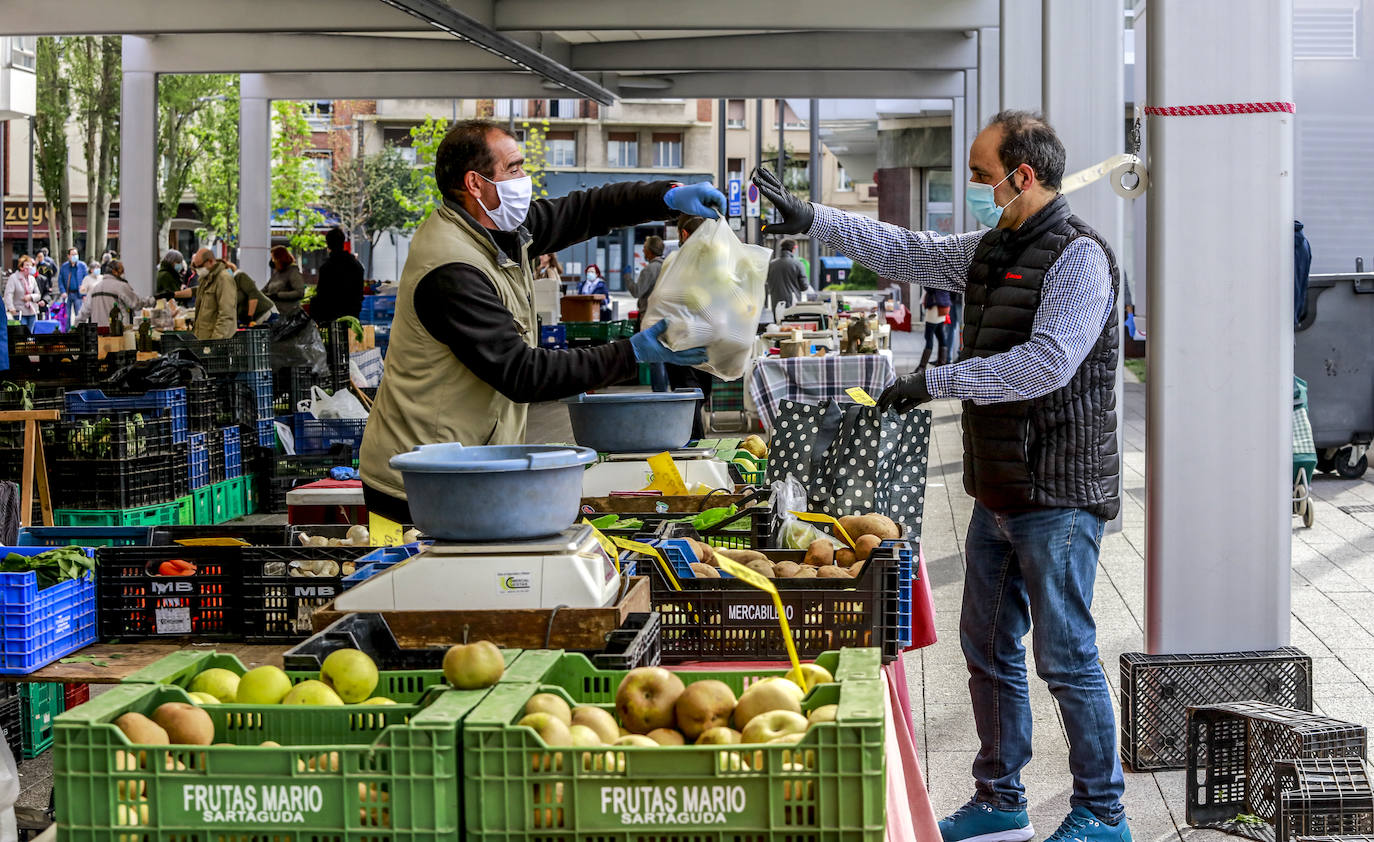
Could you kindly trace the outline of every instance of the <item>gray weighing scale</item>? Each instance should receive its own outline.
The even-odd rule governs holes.
[[[370,578],[336,598],[335,608],[342,611],[542,609],[563,606],[575,608],[603,607],[612,604],[620,592],[620,580],[611,559],[596,540],[591,527],[580,523],[554,536],[532,540],[492,543],[437,542],[413,557]]]

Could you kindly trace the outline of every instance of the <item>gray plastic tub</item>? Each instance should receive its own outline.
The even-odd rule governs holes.
[[[419,445],[413,451],[392,457],[390,465],[402,473],[412,518],[422,533],[439,540],[466,541],[519,540],[554,535],[572,526],[578,517],[584,466],[596,462],[597,453],[589,448],[554,445],[464,446],[458,443]]]
[[[693,417],[704,394],[698,389],[684,389],[670,392],[635,392],[604,394],[582,394],[562,401],[567,405],[575,440],[579,445],[603,452],[665,451],[684,447],[691,439]]]

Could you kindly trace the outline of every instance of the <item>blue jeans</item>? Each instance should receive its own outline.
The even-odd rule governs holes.
[[[22,325],[32,330],[33,326],[37,319],[37,315],[19,315],[19,320]]]
[[[945,338],[945,346],[949,351],[951,360],[958,356],[959,346],[957,341],[962,315],[962,303],[952,302],[949,317],[949,322],[944,326]]]
[[[981,747],[972,766],[979,798],[1001,809],[1024,809],[1027,803],[1019,773],[1031,759],[1032,720],[1023,637],[1031,631],[1037,673],[1048,685],[1059,706],[1070,746],[1069,765],[1074,781],[1070,805],[1085,807],[1102,820],[1113,824],[1123,816],[1124,779],[1117,749],[1114,703],[1098,655],[1091,605],[1104,521],[1082,509],[1051,509],[1001,515],[975,502],[966,544],[967,568],[960,625],[961,643],[970,674],[969,687]]]

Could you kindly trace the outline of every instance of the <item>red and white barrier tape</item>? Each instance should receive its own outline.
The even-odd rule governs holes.
[[[1258,102],[1156,107],[1146,106],[1143,112],[1148,116],[1212,116],[1261,113],[1295,113],[1296,108],[1294,102],[1280,101]]]

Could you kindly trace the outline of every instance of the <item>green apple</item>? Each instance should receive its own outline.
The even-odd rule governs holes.
[[[292,689],[291,681],[284,671],[277,667],[268,665],[257,667],[246,672],[240,679],[237,692],[237,702],[241,704],[264,705],[280,704]]]
[[[340,706],[345,703],[332,688],[320,681],[314,680],[307,680],[293,687],[280,703],[287,705],[331,706]]]
[[[187,694],[194,702],[201,705],[208,704],[220,704],[221,700],[207,693],[197,692],[191,692]]]
[[[351,648],[343,648],[330,653],[325,659],[321,667],[320,680],[334,690],[346,704],[359,703],[369,698],[378,684],[379,674],[376,664],[365,652]]]
[[[188,690],[193,693],[201,693],[214,697],[218,702],[229,703],[235,702],[241,679],[239,675],[229,670],[221,668],[212,668],[203,671],[194,677],[190,683]]]
[[[384,697],[372,697],[362,702],[361,704],[370,705],[393,705],[397,704],[394,700]]]
[[[524,716],[516,725],[532,728],[546,745],[554,747],[573,745],[573,737],[569,727],[554,715],[544,712],[536,712]]]
[[[505,668],[504,659],[499,648],[489,641],[477,641],[472,643],[456,645],[450,648],[443,660],[443,672],[449,683],[457,689],[466,690],[483,689],[494,685],[503,676]]]
[[[807,719],[799,713],[788,710],[772,710],[753,717],[741,732],[741,743],[766,743],[791,734],[804,734],[808,726]]]

